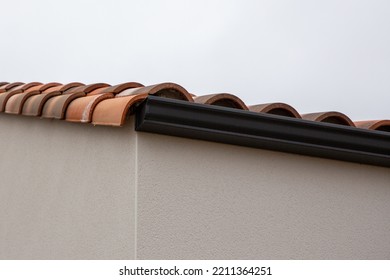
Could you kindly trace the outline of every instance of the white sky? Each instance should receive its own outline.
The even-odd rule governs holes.
[[[130,81],[137,81],[146,85],[169,81],[180,84],[192,93],[199,95],[211,93],[227,92],[239,96],[248,105],[272,102],[284,102],[293,106],[301,113],[335,110],[345,113],[354,120],[367,119],[390,119],[390,1],[354,1],[350,0],[302,1],[284,0],[188,1],[184,0],[158,1],[145,0],[139,1],[102,1],[71,0],[63,1],[37,0],[33,1],[1,0],[0,33],[2,40],[0,46],[0,81],[18,81],[65,82],[78,81],[86,83],[103,82],[114,84]]]

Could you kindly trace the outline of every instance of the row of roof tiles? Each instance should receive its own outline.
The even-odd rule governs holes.
[[[130,82],[112,86],[106,83],[84,84],[76,82],[67,84],[51,83],[44,84],[38,82],[26,83],[14,82],[16,83],[0,82],[0,112],[45,118],[65,120],[72,122],[91,123],[95,125],[101,125],[122,126],[126,120],[126,116],[136,104],[144,100],[149,95],[153,95],[204,104],[227,107],[295,118],[300,118],[312,121],[323,122],[374,130],[378,130],[390,132],[390,120],[375,120],[354,122],[345,114],[338,112],[325,112],[305,114],[300,114],[290,105],[283,103],[272,103],[248,106],[239,98],[231,94],[226,93],[195,96],[179,85],[172,83],[164,83],[148,86],[135,82]]]

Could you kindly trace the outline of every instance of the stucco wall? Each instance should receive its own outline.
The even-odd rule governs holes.
[[[259,259],[390,259],[390,170],[384,168],[201,141],[144,133],[135,133],[132,121],[124,128],[101,127],[2,114],[0,120],[0,259]]]
[[[138,133],[138,192],[137,257],[141,259],[331,259],[390,259],[390,169],[249,148],[143,133]]]
[[[122,129],[69,123],[64,121],[54,121],[1,114],[0,123],[0,259],[131,259],[135,257],[135,219],[134,206],[135,161],[134,130],[132,124]]]

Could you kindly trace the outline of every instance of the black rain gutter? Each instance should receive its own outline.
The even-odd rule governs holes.
[[[312,156],[387,167],[390,167],[390,133],[363,129],[333,124],[310,121],[262,113],[256,113],[238,109],[227,108],[153,96],[149,96],[136,110],[136,130],[169,135],[224,143]]]

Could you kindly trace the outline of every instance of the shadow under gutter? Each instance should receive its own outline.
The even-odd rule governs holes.
[[[152,96],[150,96],[136,108],[136,130],[162,134],[224,143],[312,156],[387,167],[390,167],[390,133],[386,132],[369,130],[327,123],[316,122],[262,113],[256,113],[242,110],[210,105],[199,104],[191,102]]]

